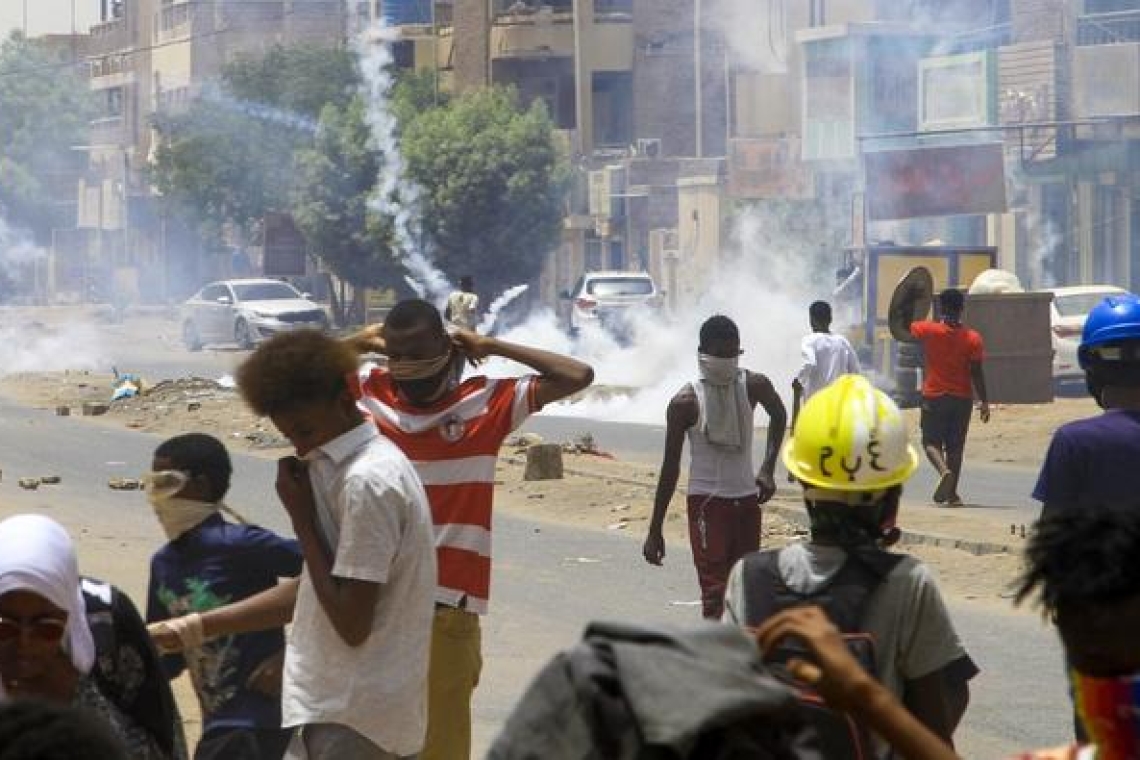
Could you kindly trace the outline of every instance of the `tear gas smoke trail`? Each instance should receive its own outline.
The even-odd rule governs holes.
[[[244,101],[236,98],[219,88],[211,85],[203,90],[202,97],[205,101],[231,110],[240,112],[259,120],[281,125],[293,129],[315,135],[319,125],[315,120],[303,115],[259,103]]]
[[[479,333],[484,334],[489,334],[494,327],[500,313],[503,309],[521,295],[528,289],[529,285],[522,284],[509,288],[492,301],[483,319],[477,328]]]
[[[398,32],[378,22],[356,38],[356,48],[363,77],[368,121],[376,147],[382,153],[382,162],[377,189],[370,201],[371,208],[393,220],[397,251],[412,277],[421,286],[414,289],[440,304],[452,289],[446,278],[422,249],[422,236],[420,190],[407,176],[406,166],[399,148],[397,119],[390,106],[391,90],[394,84],[391,44],[399,39]]]

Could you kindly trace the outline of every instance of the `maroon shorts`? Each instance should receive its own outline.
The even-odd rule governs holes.
[[[760,546],[761,514],[758,495],[735,498],[724,498],[701,495],[688,495],[687,502],[690,541],[702,597],[703,618],[716,620],[721,617],[728,575],[735,563],[747,553],[758,550]]]

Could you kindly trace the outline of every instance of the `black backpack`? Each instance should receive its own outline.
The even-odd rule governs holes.
[[[743,560],[742,577],[747,616],[743,623],[748,626],[758,626],[779,611],[812,603],[823,608],[841,633],[852,654],[870,674],[877,674],[874,636],[862,629],[865,605],[868,597],[904,556],[875,549],[851,551],[842,567],[821,587],[811,594],[800,594],[789,588],[781,576],[778,565],[779,550],[767,550],[747,555]],[[829,708],[818,692],[795,681],[783,666],[792,658],[812,659],[806,648],[794,641],[786,641],[765,656],[776,675],[796,690],[802,719],[817,729],[822,755],[830,760],[870,760],[875,757],[874,744],[870,733],[847,715]]]

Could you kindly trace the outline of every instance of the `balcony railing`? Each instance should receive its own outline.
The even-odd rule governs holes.
[[[1140,42],[1140,11],[1125,11],[1112,13],[1090,14],[1078,18],[1077,45],[1102,45],[1135,42]]]

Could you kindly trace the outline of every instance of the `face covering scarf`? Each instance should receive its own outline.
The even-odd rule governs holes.
[[[743,391],[742,384],[738,382],[738,357],[720,358],[698,352],[699,385],[698,394],[703,420],[703,432],[711,444],[729,447],[738,447],[742,446],[741,407],[737,395]]]
[[[1087,676],[1073,670],[1071,674],[1075,703],[1079,717],[1097,751],[1097,760],[1131,760],[1140,756],[1140,675],[1108,678],[1098,678]]]
[[[450,346],[446,352],[434,358],[418,360],[389,360],[388,369],[394,381],[409,381],[429,379],[439,374],[451,362],[454,350]]]
[[[147,498],[169,540],[173,541],[219,511],[226,513],[242,524],[249,524],[248,520],[220,502],[207,502],[181,498],[174,496],[186,485],[190,478],[186,472],[172,470],[145,473],[142,479]]]

